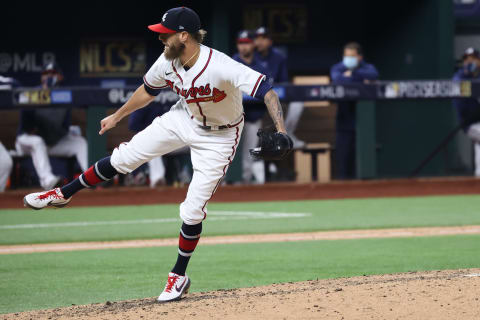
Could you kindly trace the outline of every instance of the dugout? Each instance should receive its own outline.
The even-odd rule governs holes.
[[[454,16],[454,3],[450,0],[407,1],[398,4],[382,1],[300,1],[294,3],[283,1],[246,1],[234,3],[221,1],[185,2],[199,13],[209,34],[205,43],[230,54],[234,52],[235,33],[240,29],[258,24],[265,24],[277,33],[276,44],[288,53],[289,75],[325,75],[333,63],[339,62],[343,45],[353,39],[363,44],[366,60],[377,65],[382,80],[449,79],[455,70],[454,43],[455,32],[479,33],[475,22],[469,24]],[[27,86],[34,86],[39,66],[45,54],[53,52],[68,76],[66,86],[98,86],[115,84],[125,86],[139,84],[143,71],[135,69],[127,70],[123,76],[112,63],[114,76],[107,75],[105,59],[106,46],[120,39],[133,39],[144,44],[145,64],[149,67],[161,50],[161,46],[145,27],[149,23],[158,21],[165,10],[178,4],[174,1],[165,1],[154,5],[125,7],[108,3],[84,3],[76,9],[77,15],[71,15],[66,5],[48,8],[40,4],[30,4],[26,11],[21,3],[8,3],[10,14],[0,22],[4,30],[13,30],[3,36],[2,57],[12,61],[9,69],[5,63],[0,74],[18,78]],[[418,100],[383,101],[363,100],[360,106],[357,157],[361,158],[359,178],[376,178],[406,176],[456,124],[455,114],[448,99],[436,100]],[[468,157],[460,156],[459,147],[463,142],[457,139],[450,143],[443,153],[432,160],[421,174],[428,176],[459,174],[468,174],[471,167]],[[103,156],[108,141],[95,135],[95,125],[106,111],[107,106],[100,103],[78,111],[79,122],[89,134],[91,160]],[[0,126],[0,136],[9,149],[13,147],[15,117],[4,113],[12,111],[1,111],[0,122],[9,119],[10,123]],[[311,122],[299,136],[314,140],[331,139],[331,132],[322,133],[328,138],[315,136],[315,124]],[[99,61],[81,59],[85,50],[100,54]],[[31,29],[22,21],[29,21],[40,26],[37,37],[31,37]],[[13,70],[15,59],[19,60],[21,69]],[[113,135],[106,138],[115,142]],[[463,154],[468,153],[468,148],[463,148]],[[43,19],[54,15],[56,19]],[[15,18],[21,13],[22,19]]]

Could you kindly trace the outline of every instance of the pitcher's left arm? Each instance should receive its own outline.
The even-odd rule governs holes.
[[[264,95],[264,101],[266,105],[270,115],[276,127],[278,132],[285,133],[286,135],[286,131],[285,127],[282,107],[277,94],[272,88]]]

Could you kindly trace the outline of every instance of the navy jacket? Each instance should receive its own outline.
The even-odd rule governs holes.
[[[330,71],[331,79],[333,84],[358,83],[362,83],[366,80],[376,80],[379,76],[376,68],[371,64],[361,61],[358,67],[352,70],[352,74],[351,77],[346,77],[342,74],[348,70],[342,62],[340,62],[332,66]],[[336,119],[336,130],[350,131],[354,131],[356,126],[356,109],[355,111],[356,101],[343,101],[336,104],[338,105]]]
[[[464,98],[460,99],[452,99],[452,102],[456,110],[459,120],[464,124],[463,129],[467,130],[470,125],[476,122],[480,122],[480,104],[478,100],[473,98]],[[465,74],[463,69],[460,69],[454,74],[453,79],[458,81],[465,80],[476,80],[480,79],[480,74],[476,77],[470,74]]]
[[[68,133],[71,122],[71,108],[39,108],[38,110],[32,109],[21,109],[20,118],[20,122],[17,134],[19,135],[25,133],[38,135],[44,139],[45,143],[49,146],[53,146],[59,141]]]
[[[342,62],[340,62],[332,66],[330,71],[331,75],[331,79],[333,83],[341,84],[342,83],[361,83],[365,80],[376,80],[379,75],[377,69],[371,64],[361,61],[358,67],[352,70],[352,77],[346,77],[342,74],[348,70]]]
[[[158,104],[153,104],[137,110],[132,113],[129,117],[128,122],[128,128],[133,131],[138,132],[143,130],[152,123],[155,118],[162,115],[167,112],[168,112],[171,106],[167,104],[162,105]]]
[[[263,68],[267,69],[267,75],[269,78],[273,78],[274,83],[288,82],[287,59],[279,50],[271,47],[266,57],[255,51],[255,58],[259,61]]]
[[[264,105],[263,101],[258,100],[246,95],[243,95],[243,99],[245,111],[245,121],[250,122],[254,122],[263,117],[265,113],[266,109],[265,105]],[[250,65],[244,62],[240,57],[238,53],[231,58],[249,67],[254,70],[266,75],[267,75],[267,81],[271,79],[268,75],[268,70],[261,65],[260,61],[254,57]]]

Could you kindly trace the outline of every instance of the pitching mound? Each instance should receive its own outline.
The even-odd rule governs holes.
[[[182,301],[165,304],[157,304],[154,298],[71,307],[3,315],[2,319],[133,319],[237,319],[437,319],[478,319],[480,314],[480,269],[420,272],[375,276],[305,281],[307,282],[277,284],[260,287],[188,294]]]

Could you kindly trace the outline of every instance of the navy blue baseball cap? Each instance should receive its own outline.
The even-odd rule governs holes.
[[[62,74],[62,71],[58,64],[54,61],[49,61],[51,62],[48,62],[44,65],[42,70],[42,74],[57,73]]]
[[[185,31],[192,33],[197,32],[201,27],[200,19],[196,12],[189,8],[185,7],[177,7],[169,10],[163,15],[161,23],[147,26],[150,30],[159,33],[173,33]]]
[[[268,29],[266,27],[262,26],[255,31],[255,37],[262,36],[269,38],[270,38],[270,33]]]
[[[253,37],[252,32],[251,32],[247,30],[243,30],[239,32],[237,38],[237,43],[252,43],[253,41]]]
[[[462,57],[463,60],[467,58],[469,56],[473,56],[477,58],[480,58],[480,51],[475,48],[471,47],[470,47],[466,49]]]

